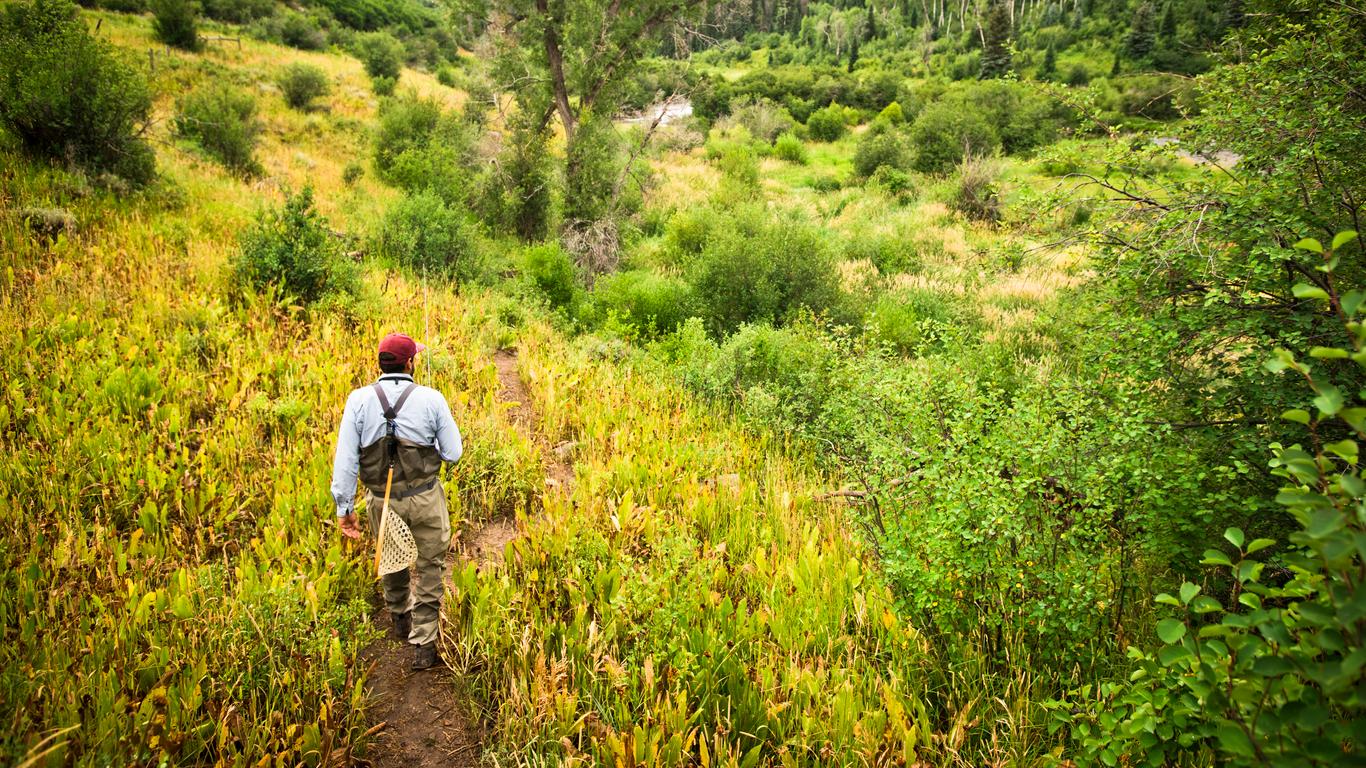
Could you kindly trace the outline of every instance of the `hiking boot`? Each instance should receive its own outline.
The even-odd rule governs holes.
[[[391,613],[392,625],[392,638],[397,641],[406,642],[411,630],[411,611],[406,611],[402,613]]]
[[[414,660],[412,664],[412,669],[416,671],[426,670],[434,666],[438,663],[438,657],[435,641],[427,644],[415,646],[415,651]]]

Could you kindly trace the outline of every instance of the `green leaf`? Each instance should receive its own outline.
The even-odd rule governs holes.
[[[1360,498],[1366,494],[1366,483],[1363,482],[1359,475],[1349,473],[1345,473],[1338,476],[1339,487],[1349,495],[1354,498]]]
[[[1336,455],[1352,464],[1356,464],[1358,459],[1359,451],[1357,443],[1349,438],[1323,446],[1326,450]]]
[[[1178,642],[1184,637],[1187,632],[1187,626],[1182,622],[1178,620],[1170,618],[1166,618],[1159,621],[1157,625],[1157,633],[1160,639],[1165,643],[1172,644]]]
[[[1322,254],[1324,251],[1322,244],[1315,238],[1304,238],[1296,243],[1293,247],[1297,249],[1309,251]]]
[[[1155,598],[1155,602],[1162,604],[1178,607],[1180,606],[1180,602],[1173,596],[1167,593],[1160,593]]]
[[[1229,527],[1224,533],[1224,538],[1236,547],[1241,548],[1245,538],[1243,531],[1236,527]]]
[[[1348,230],[1337,234],[1332,241],[1331,250],[1336,251],[1357,239],[1358,233],[1354,231]]]
[[[1252,757],[1254,753],[1252,745],[1245,732],[1234,723],[1224,723],[1217,729],[1217,736],[1221,749],[1231,754],[1242,757]]]
[[[1343,295],[1340,300],[1343,310],[1348,317],[1354,317],[1364,300],[1366,300],[1366,293],[1358,289],[1354,289]]]
[[[1317,346],[1310,349],[1310,356],[1315,358],[1324,359],[1344,359],[1349,357],[1349,352],[1343,349],[1332,347],[1325,347]]]
[[[1335,415],[1343,408],[1344,400],[1342,393],[1335,385],[1325,384],[1320,388],[1320,395],[1313,400],[1314,405],[1319,409],[1322,415],[1331,416]]]
[[[1224,608],[1219,601],[1207,595],[1200,595],[1193,600],[1191,607],[1194,612],[1202,614],[1220,611]]]
[[[1286,420],[1308,425],[1310,421],[1310,414],[1306,411],[1302,409],[1292,409],[1286,411],[1282,414],[1282,418]]]
[[[1226,554],[1217,550],[1210,549],[1205,551],[1201,563],[1205,565],[1232,566],[1231,560]]]
[[[1294,667],[1286,659],[1276,656],[1264,656],[1257,659],[1253,664],[1253,671],[1257,674],[1264,677],[1274,677],[1286,674],[1293,671]]]
[[[1323,289],[1313,285],[1305,283],[1299,283],[1292,287],[1292,292],[1295,297],[1303,299],[1311,299],[1328,300],[1329,296]]]
[[[1275,544],[1275,540],[1267,538],[1258,538],[1249,543],[1247,550],[1247,554],[1252,554]]]
[[[1188,582],[1184,582],[1180,588],[1180,598],[1182,603],[1187,604],[1201,591],[1198,585]]]
[[[1366,408],[1355,407],[1345,409],[1338,414],[1345,421],[1356,431],[1366,433]]]

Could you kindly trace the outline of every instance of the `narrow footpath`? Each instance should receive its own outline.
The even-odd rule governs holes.
[[[411,672],[412,647],[386,635],[363,651],[362,658],[370,665],[368,693],[371,703],[372,736],[366,757],[355,762],[377,768],[465,768],[479,765],[484,737],[471,707],[458,693],[454,673],[442,666],[423,672]],[[515,518],[496,518],[453,533],[449,560],[452,566],[473,560],[482,568],[500,565],[506,545],[520,534]],[[529,393],[518,372],[516,352],[501,349],[493,356],[499,383],[497,399],[508,406],[509,419],[519,432],[539,442],[537,415]],[[564,458],[563,445],[550,450],[542,443],[546,491],[568,489],[573,477],[572,465]],[[388,633],[391,625],[387,612],[380,608],[376,614],[377,623]]]

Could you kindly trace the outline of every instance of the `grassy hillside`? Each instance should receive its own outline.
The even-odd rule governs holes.
[[[284,188],[311,182],[335,227],[352,234],[395,196],[367,178],[348,188],[340,180],[343,165],[366,156],[375,103],[361,85],[359,64],[342,56],[303,53],[250,42],[193,56],[156,50],[157,125],[153,128],[162,182],[146,192],[119,195],[5,149],[1,228],[7,393],[0,415],[0,495],[13,523],[0,544],[6,566],[0,589],[5,635],[0,692],[6,723],[0,754],[10,765],[41,756],[40,764],[236,763],[277,755],[285,762],[324,763],[350,753],[366,726],[359,650],[377,634],[369,622],[371,584],[363,557],[345,549],[335,533],[326,485],[339,407],[349,389],[370,379],[373,341],[393,327],[426,334],[434,343],[426,376],[447,392],[474,449],[450,486],[454,514],[468,514],[460,501],[495,494],[486,466],[535,466],[534,449],[517,440],[493,401],[495,383],[487,353],[507,340],[484,320],[496,314],[495,304],[377,271],[367,274],[365,301],[349,316],[316,315],[267,300],[229,300],[225,267],[243,227]],[[268,176],[250,183],[238,180],[172,137],[165,119],[176,93],[224,79],[258,91],[266,130],[260,150]],[[287,110],[270,84],[274,67],[301,57],[325,67],[339,83],[325,110],[304,116]],[[101,13],[100,28],[134,58],[151,47],[147,19]],[[31,233],[19,209],[57,206],[67,209],[78,221],[74,231],[48,243]],[[441,88],[410,72],[418,87]]]

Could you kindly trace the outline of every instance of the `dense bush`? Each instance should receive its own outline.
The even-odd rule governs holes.
[[[197,20],[198,6],[194,0],[151,0],[150,7],[153,13],[153,30],[159,40],[171,46],[191,51],[198,51],[202,44],[198,32]]]
[[[548,133],[544,128],[523,123],[515,123],[499,153],[498,162],[487,166],[474,181],[470,204],[482,220],[495,230],[514,234],[526,242],[543,238],[552,229],[552,169],[547,145]]]
[[[617,323],[630,327],[635,334],[647,338],[670,332],[695,313],[693,293],[690,285],[681,279],[645,270],[627,270],[603,277],[595,284],[593,293],[594,313],[600,322],[611,316]]]
[[[865,319],[865,329],[874,340],[889,347],[902,354],[917,356],[939,351],[946,342],[962,336],[970,327],[970,320],[966,312],[950,297],[933,291],[921,289],[909,289],[886,293],[879,297]]]
[[[929,104],[912,126],[910,136],[914,151],[913,168],[926,173],[944,173],[955,167],[969,153],[991,153],[1000,146],[1000,139],[993,127],[979,114],[946,101]]]
[[[461,201],[468,192],[468,177],[465,169],[469,164],[473,138],[471,126],[452,113],[443,112],[437,102],[408,95],[403,95],[383,102],[379,125],[375,136],[374,153],[375,168],[381,179],[410,191],[431,190],[449,202]]]
[[[250,94],[222,85],[209,85],[190,93],[177,104],[175,126],[178,134],[195,142],[214,158],[230,170],[247,176],[258,175],[264,171],[254,156],[257,135],[261,129],[256,118],[256,102]]]
[[[306,187],[296,194],[288,194],[282,208],[265,210],[258,217],[256,223],[241,235],[239,252],[230,263],[234,285],[240,289],[261,290],[274,287],[286,296],[308,305],[330,297],[342,298],[356,294],[359,289],[358,266],[344,254],[340,240],[332,235],[326,220],[313,207],[313,194],[311,188]]]
[[[292,10],[286,10],[280,15],[278,32],[280,41],[289,46],[303,50],[321,50],[327,46],[327,38],[314,17]]]
[[[356,53],[372,81],[396,83],[401,74],[405,53],[402,43],[390,33],[377,32],[364,35],[359,38],[356,45]]]
[[[889,130],[877,133],[870,131],[860,138],[853,159],[854,168],[857,175],[864,178],[870,177],[879,169],[884,167],[896,170],[904,170],[910,166],[910,154],[906,146],[904,137],[900,131]]]
[[[811,138],[815,140],[829,142],[837,140],[845,134],[847,128],[844,108],[833,104],[817,110],[811,114],[806,123]]]
[[[151,98],[144,79],[132,68],[118,59],[107,44],[92,37],[72,5],[62,0],[37,0],[7,5],[0,16],[0,113],[0,123],[20,140],[27,151],[37,155],[69,161],[91,171],[108,172],[135,183],[147,183],[155,173],[154,152],[142,136],[151,108]]]
[[[540,294],[544,296],[553,309],[561,309],[573,314],[578,301],[579,285],[573,260],[556,242],[528,247],[524,253],[523,273]]]
[[[464,212],[448,205],[442,198],[431,192],[419,192],[404,197],[387,211],[375,237],[375,252],[401,265],[435,276],[444,276],[461,282],[480,277],[483,265],[478,239]]]
[[[237,24],[244,24],[270,16],[276,8],[276,0],[202,0],[201,5],[205,16],[217,20]]]
[[[756,225],[727,226],[708,241],[692,269],[692,282],[708,326],[716,333],[732,332],[744,323],[788,321],[804,309],[846,320],[830,238],[817,228],[785,218]]]
[[[299,62],[288,65],[280,74],[278,82],[285,100],[290,107],[303,110],[310,108],[314,100],[326,96],[330,91],[330,85],[326,72],[319,67]]]
[[[875,189],[879,189],[900,202],[905,202],[916,195],[916,185],[910,174],[903,170],[884,165],[877,168],[868,178],[867,185]]]
[[[1347,297],[1338,319],[1347,340],[1341,346],[1312,348],[1310,363],[1281,348],[1265,363],[1268,370],[1308,383],[1314,406],[1287,410],[1282,419],[1306,427],[1308,446],[1271,444],[1271,472],[1283,482],[1275,500],[1294,521],[1286,543],[1250,536],[1235,526],[1202,555],[1207,574],[1155,597],[1163,612],[1156,624],[1157,650],[1128,649],[1136,667],[1126,681],[1085,689],[1071,702],[1051,702],[1053,730],[1066,725],[1087,759],[1119,764],[1171,765],[1211,756],[1230,766],[1333,766],[1361,764],[1366,749],[1362,697],[1366,591],[1360,578],[1366,567],[1361,543],[1366,536],[1366,487],[1359,464],[1359,441],[1366,438],[1366,412],[1354,387],[1333,382],[1344,370],[1324,365],[1329,359],[1352,360],[1358,374],[1365,365],[1366,336],[1356,321],[1361,305],[1359,290],[1340,296],[1304,282],[1296,292],[1328,309]],[[1352,246],[1356,232],[1340,234],[1331,249],[1313,240],[1301,245],[1323,258],[1327,275],[1335,272],[1339,253]],[[1342,439],[1325,442],[1325,434]]]
[[[790,131],[779,136],[773,145],[773,156],[785,161],[803,165],[808,162],[807,151],[804,143]]]

